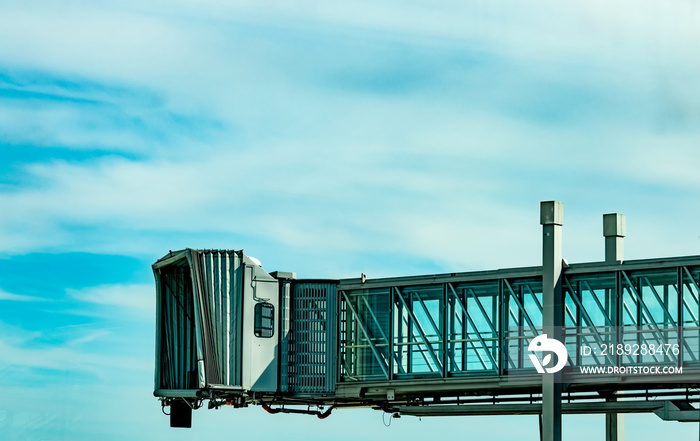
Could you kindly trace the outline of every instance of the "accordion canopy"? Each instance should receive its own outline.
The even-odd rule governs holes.
[[[157,317],[155,390],[193,390],[215,387],[243,387],[243,381],[243,304],[245,271],[249,269],[249,282],[266,281],[275,283],[271,290],[276,296],[276,280],[263,271],[256,260],[244,255],[242,251],[184,249],[176,252],[171,252],[153,265],[157,295]]]

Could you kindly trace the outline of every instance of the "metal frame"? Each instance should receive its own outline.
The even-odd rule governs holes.
[[[527,355],[527,342],[542,331],[540,292],[541,268],[524,268],[511,270],[375,280],[364,283],[351,279],[339,280],[340,308],[346,314],[348,323],[354,323],[355,333],[341,328],[340,345],[341,367],[339,382],[365,382],[461,376],[505,375],[532,372]],[[654,356],[625,360],[642,365],[649,364],[696,365],[700,357],[700,257],[573,265],[563,270],[563,290],[566,324],[563,337],[567,345],[627,343],[638,335],[662,344],[679,335],[685,336],[680,354],[672,357]],[[363,348],[381,369],[381,374],[364,375],[359,367],[348,363],[351,351]],[[489,283],[499,291],[491,296],[494,308],[487,312],[475,289]],[[615,356],[593,355],[588,363],[616,362]],[[473,354],[478,369],[463,361],[466,353]],[[367,294],[387,297],[370,305]],[[363,305],[360,311],[353,304],[359,301]],[[610,280],[600,288],[602,279]],[[380,321],[379,315],[390,319]]]

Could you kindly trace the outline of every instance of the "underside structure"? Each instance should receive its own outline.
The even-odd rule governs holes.
[[[700,378],[700,256],[625,261],[613,257],[604,262],[570,264],[559,262],[553,302],[548,298],[547,266],[376,279],[298,280],[293,272],[264,272],[258,261],[238,251],[188,249],[169,253],[153,265],[157,290],[157,333],[155,394],[170,410],[172,426],[189,427],[192,410],[207,402],[209,407],[260,405],[270,412],[308,413],[324,418],[335,408],[366,406],[397,414],[425,416],[455,415],[546,414],[550,399],[542,389],[547,377],[538,368],[550,369],[555,357],[531,346],[533,339],[548,332],[566,347],[566,366],[552,378],[557,385],[555,413],[605,413],[652,412],[665,420],[697,421]],[[545,319],[554,310],[554,323]]]

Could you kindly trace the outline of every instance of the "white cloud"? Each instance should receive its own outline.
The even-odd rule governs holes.
[[[89,372],[99,377],[107,376],[109,371],[124,369],[148,372],[153,368],[147,360],[142,360],[126,357],[119,354],[105,355],[85,352],[66,346],[58,346],[42,345],[31,347],[14,346],[0,340],[0,351],[4,355],[0,367],[17,366],[35,368],[65,370],[83,372]]]
[[[31,302],[42,301],[47,300],[37,297],[10,293],[0,288],[0,301],[6,300],[7,301]]]
[[[153,285],[143,284],[124,285],[120,284],[118,285],[104,285],[88,287],[80,289],[68,289],[67,292],[70,296],[80,301],[107,307],[119,307],[124,308],[133,314],[145,315],[149,317],[154,317],[155,307],[155,298]]]
[[[397,144],[372,142],[372,134],[352,134],[337,141],[327,134],[307,144],[300,140],[270,142],[261,150],[211,148],[186,159],[137,161],[113,158],[80,164],[57,162],[31,166],[26,169],[41,186],[0,194],[0,205],[8,207],[0,225],[7,238],[3,243],[4,252],[54,249],[120,253],[157,254],[179,247],[183,238],[206,237],[206,246],[240,248],[263,238],[310,252],[400,252],[444,262],[451,267],[478,263],[484,267],[538,263],[537,231],[538,200],[560,198],[573,207],[592,204],[590,191],[579,183],[591,179],[610,187],[606,198],[616,196],[625,208],[624,192],[609,184],[614,178],[635,185],[663,185],[669,190],[698,188],[691,137],[636,138],[649,147],[640,148],[628,132],[615,133],[607,143],[594,144],[583,132],[580,139],[504,119],[453,117],[446,123],[413,128],[414,135]],[[117,294],[91,293],[90,300],[117,298]],[[190,241],[183,246],[202,246]],[[663,161],[672,155],[677,161]]]
[[[535,5],[445,2],[426,8],[395,3],[259,2],[177,2],[162,13],[164,3],[105,5],[91,3],[72,8],[9,6],[1,18],[0,34],[18,44],[0,48],[2,55],[13,63],[140,90],[162,97],[162,112],[186,111],[219,121],[225,129],[212,143],[194,141],[203,134],[198,128],[158,149],[129,129],[90,127],[91,115],[44,109],[0,113],[0,123],[40,138],[75,145],[117,145],[116,149],[148,151],[149,159],[130,160],[111,158],[80,163],[55,161],[25,166],[23,175],[35,185],[1,193],[0,243],[6,253],[51,249],[147,253],[169,248],[182,237],[237,238],[247,243],[268,239],[307,250],[363,251],[390,250],[454,262],[473,261],[462,250],[478,250],[484,265],[501,265],[502,252],[493,251],[492,237],[514,246],[512,262],[531,261],[527,222],[540,199],[567,198],[566,203],[591,205],[587,181],[665,186],[697,189],[694,123],[700,114],[692,98],[700,93],[690,72],[697,68],[696,57],[686,57],[698,31],[686,20],[698,7],[679,0],[659,7],[622,1],[610,6],[596,1],[582,6],[542,0]],[[446,63],[425,68],[439,77],[404,95],[384,95],[333,83],[338,73],[372,72],[383,59],[390,80],[409,64],[420,66],[435,60]],[[669,89],[657,93],[676,99],[688,129],[661,133],[654,124],[667,102],[656,98],[657,72],[668,76]],[[591,104],[564,123],[533,118],[543,104],[557,117],[586,100]],[[116,100],[125,112],[148,113],[148,103]],[[474,67],[461,60],[477,53],[486,58],[486,66]],[[594,91],[582,98],[566,94],[587,88]],[[670,150],[679,161],[663,161]],[[108,103],[116,98],[97,94]]]
[[[33,323],[32,327],[41,329],[32,331],[16,326],[10,326],[0,320],[0,327],[3,337],[0,341],[0,372],[11,372],[12,379],[9,383],[26,384],[37,380],[46,381],[53,376],[45,370],[62,371],[71,378],[78,378],[82,375],[89,374],[87,382],[114,381],[130,381],[129,376],[142,376],[152,371],[152,359],[142,357],[144,344],[152,347],[152,338],[147,334],[141,334],[139,339],[133,339],[134,331],[126,328],[120,328],[118,334],[104,326],[114,326],[114,320],[109,322],[54,328],[47,326],[42,327],[41,323]]]
[[[104,116],[95,115],[94,110],[69,108],[44,104],[42,108],[7,107],[0,110],[0,125],[3,129],[2,137],[4,142],[45,147],[66,147],[85,150],[106,150],[114,152],[137,152],[146,150],[144,143],[143,134],[111,126],[111,122],[105,120]]]
[[[167,93],[167,101],[175,107],[223,112],[230,111],[231,101],[259,95],[251,92],[251,85],[264,85],[276,94],[280,85],[300,87],[292,81],[299,72],[320,71],[332,60],[313,58],[314,51],[341,41],[360,41],[367,45],[396,40],[413,47],[440,48],[461,48],[464,54],[478,53],[516,61],[521,69],[537,70],[541,75],[559,76],[562,66],[591,75],[624,76],[638,88],[659,72],[694,72],[698,67],[694,44],[700,36],[692,17],[697,17],[699,5],[681,0],[665,2],[663,6],[622,0],[611,5],[607,2],[565,3],[551,1],[492,3],[486,2],[470,3],[446,1],[426,7],[395,2],[307,2],[288,4],[277,2],[163,2],[107,4],[91,2],[65,8],[26,6],[7,7],[0,19],[0,39],[15,42],[0,48],[0,55],[14,64],[148,86]],[[278,30],[304,37],[314,43],[292,49],[294,43],[273,38]]]
[[[365,33],[375,36],[381,33],[396,39],[407,39],[428,44],[436,39],[468,42],[479,48],[502,53],[507,56],[532,60],[557,60],[597,59],[602,66],[621,67],[632,61],[645,63],[650,50],[658,55],[679,60],[694,52],[695,44],[700,36],[695,20],[700,12],[699,4],[686,0],[674,0],[662,4],[624,0],[614,2],[596,1],[581,3],[563,3],[551,0],[523,3],[518,1],[498,2],[464,2],[448,0],[426,6],[395,1],[377,3],[363,0],[335,2],[313,0],[290,3],[267,1],[249,1],[225,2],[212,0],[202,2],[180,1],[171,11],[182,16],[195,14],[213,21],[262,23],[299,29],[317,26],[321,29],[355,36]]]

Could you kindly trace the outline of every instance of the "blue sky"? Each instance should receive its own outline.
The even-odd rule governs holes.
[[[173,248],[242,248],[269,270],[294,270],[302,277],[385,276],[539,265],[539,201],[556,199],[565,202],[564,255],[573,263],[603,258],[602,213],[619,212],[628,215],[627,259],[699,254],[700,136],[700,6],[691,1],[643,2],[627,0],[578,2],[348,1],[187,1],[52,1],[0,1],[0,429],[12,439],[192,439],[232,432],[258,438],[314,439],[400,436],[408,440],[440,434],[473,434],[474,439],[537,439],[537,419],[522,417],[400,419],[386,430],[377,411],[345,411],[321,422],[296,416],[269,416],[259,409],[198,411],[191,431],[171,431],[152,394],[154,293],[150,264]],[[697,425],[660,422],[655,416],[626,416],[629,439],[654,433],[680,438],[697,433]],[[565,439],[603,437],[603,416],[564,418]]]

